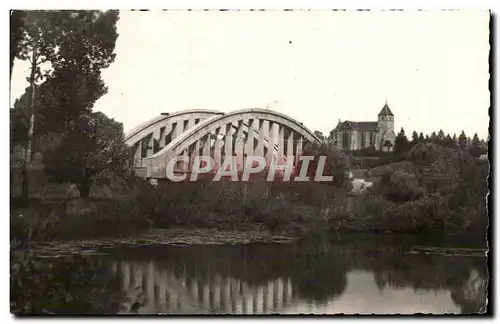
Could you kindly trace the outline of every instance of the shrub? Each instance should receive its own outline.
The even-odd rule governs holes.
[[[10,311],[16,315],[36,315],[60,313],[73,314],[90,313],[101,314],[118,312],[120,299],[121,299],[119,278],[108,273],[106,269],[87,258],[82,256],[71,255],[63,258],[59,258],[54,262],[37,258],[31,253],[19,250],[14,246],[11,255],[10,280]]]
[[[347,161],[345,156],[337,149],[331,147],[323,143],[321,144],[310,144],[305,147],[302,153],[302,156],[311,156],[315,158],[311,161],[310,161],[308,166],[307,175],[311,180],[315,177],[320,157],[324,156],[326,157],[325,164],[323,171],[324,176],[333,176],[333,181],[327,184],[339,187],[344,187],[347,183],[346,173]],[[296,177],[302,168],[303,161],[298,160]]]
[[[102,199],[86,201],[85,204],[87,211],[83,213],[74,213],[67,209],[68,202],[54,202],[38,200],[32,200],[26,208],[14,208],[11,212],[11,238],[26,243],[30,241],[41,241],[96,238],[104,237],[129,235],[150,227],[147,216],[140,213],[139,205],[135,197],[129,197],[120,199]]]
[[[418,182],[415,175],[404,171],[396,171],[391,174],[384,174],[381,181],[377,183],[377,187],[382,187],[381,189],[385,197],[390,200],[396,202],[405,202],[414,200],[419,199],[423,197],[425,193],[424,188],[421,187]]]

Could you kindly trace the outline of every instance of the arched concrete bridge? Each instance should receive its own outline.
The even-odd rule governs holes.
[[[295,159],[301,152],[306,143],[320,143],[319,139],[301,123],[294,119],[279,112],[258,108],[240,110],[228,113],[211,110],[187,110],[166,114],[153,118],[137,127],[126,135],[126,144],[132,148],[134,156],[134,165],[139,174],[147,178],[166,178],[166,166],[171,159],[180,156],[189,157],[189,163],[178,162],[175,167],[175,172],[191,172],[193,158],[198,155],[211,156],[216,162],[215,168],[219,168],[222,162],[228,156],[236,157],[238,168],[242,168],[246,156],[256,156],[265,157],[268,162],[273,156],[283,160]]]

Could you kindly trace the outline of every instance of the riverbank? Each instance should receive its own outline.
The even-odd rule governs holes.
[[[308,245],[312,242],[319,242],[339,244],[357,248],[367,251],[373,250],[391,252],[402,252],[410,254],[443,255],[485,256],[487,250],[473,241],[467,241],[465,237],[448,237],[430,238],[425,235],[390,235],[386,234],[378,235],[347,234],[343,235],[327,234],[300,238],[283,235],[277,235],[265,229],[229,230],[221,232],[215,229],[189,229],[176,228],[172,229],[154,229],[126,237],[105,238],[67,241],[38,242],[27,247],[12,247],[14,251],[28,251],[40,258],[51,258],[66,257],[70,255],[100,255],[114,249],[170,246],[217,245],[275,244],[286,244],[305,241]]]
[[[30,252],[35,254],[39,257],[44,258],[64,257],[70,255],[102,254],[106,249],[125,248],[130,248],[156,246],[178,246],[201,245],[228,245],[260,243],[274,244],[278,243],[282,244],[289,243],[298,239],[290,236],[272,234],[269,230],[255,228],[255,229],[248,228],[244,231],[228,230],[222,232],[215,229],[188,229],[174,228],[172,229],[155,229],[134,234],[128,237],[123,237],[92,239],[65,241],[41,242],[34,243],[30,246],[26,247],[20,247],[15,250],[26,250],[27,247]]]
[[[33,199],[22,204],[13,204],[11,215],[11,238],[25,243],[34,241],[77,240],[134,236],[153,229],[181,229],[186,230],[207,229],[225,233],[233,231],[253,233],[259,232],[263,235],[279,235],[296,238],[324,232],[333,233],[411,234],[456,235],[467,234],[468,238],[484,243],[486,239],[487,218],[485,209],[475,208],[457,209],[450,205],[450,199],[440,195],[432,195],[398,203],[388,199],[375,188],[358,195],[350,195],[347,190],[326,185],[306,183],[296,184],[255,182],[251,183],[212,182],[204,183],[161,184],[156,188],[146,184],[135,194],[119,198],[56,200]]]

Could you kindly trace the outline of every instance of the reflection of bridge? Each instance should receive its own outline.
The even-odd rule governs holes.
[[[220,167],[226,156],[234,156],[239,170],[244,165],[246,156],[256,156],[265,157],[268,162],[274,155],[283,160],[290,160],[299,155],[306,143],[319,143],[319,139],[301,123],[290,117],[274,111],[263,109],[246,109],[225,114],[221,112],[208,110],[189,110],[166,114],[156,117],[137,127],[126,135],[126,144],[133,148],[134,158],[134,164],[139,174],[149,178],[165,178],[167,162],[175,157],[182,156],[189,158],[190,163],[178,162],[175,167],[175,171],[190,172],[195,155],[211,156],[215,161],[215,168]]]
[[[229,277],[209,276],[203,281],[199,275],[189,281],[188,276],[157,266],[153,261],[145,262],[137,262],[119,261],[112,264],[113,271],[119,275],[122,281],[122,290],[130,298],[130,302],[124,305],[126,309],[130,309],[130,304],[134,303],[141,290],[144,294],[145,305],[138,310],[139,313],[146,314],[169,313],[178,314],[182,313],[187,314],[201,313],[206,314],[262,314],[281,313],[294,298],[292,284],[289,279],[276,279],[260,285],[251,285],[241,280]]]
[[[485,304],[488,280],[484,258],[414,255],[387,253],[372,255],[359,252],[343,245],[326,249],[322,245],[300,246],[291,243],[271,246],[263,244],[239,246],[225,245],[199,245],[187,247],[166,247],[141,250],[132,249],[121,252],[111,260],[100,258],[99,269],[110,264],[122,286],[121,290],[133,301],[146,301],[144,306],[137,311],[144,314],[171,313],[198,314],[202,313],[261,314],[277,313],[284,314],[315,313],[319,314],[350,313],[433,312],[476,312]],[[131,302],[124,305],[124,312],[130,312]],[[360,295],[364,296],[362,303],[358,303]],[[140,292],[145,294],[137,299]]]

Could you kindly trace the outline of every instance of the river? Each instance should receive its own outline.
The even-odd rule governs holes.
[[[487,300],[488,273],[484,252],[477,253],[467,249],[455,249],[428,248],[405,242],[395,243],[393,239],[382,243],[370,238],[343,240],[335,238],[324,238],[281,243],[174,245],[107,248],[87,257],[89,261],[81,274],[86,275],[92,273],[87,282],[98,283],[99,289],[89,283],[86,293],[81,286],[70,294],[90,294],[99,307],[94,309],[65,308],[65,312],[136,314],[340,314],[408,314],[421,313],[444,314],[476,313],[484,311]],[[57,264],[58,258],[43,261]]]

